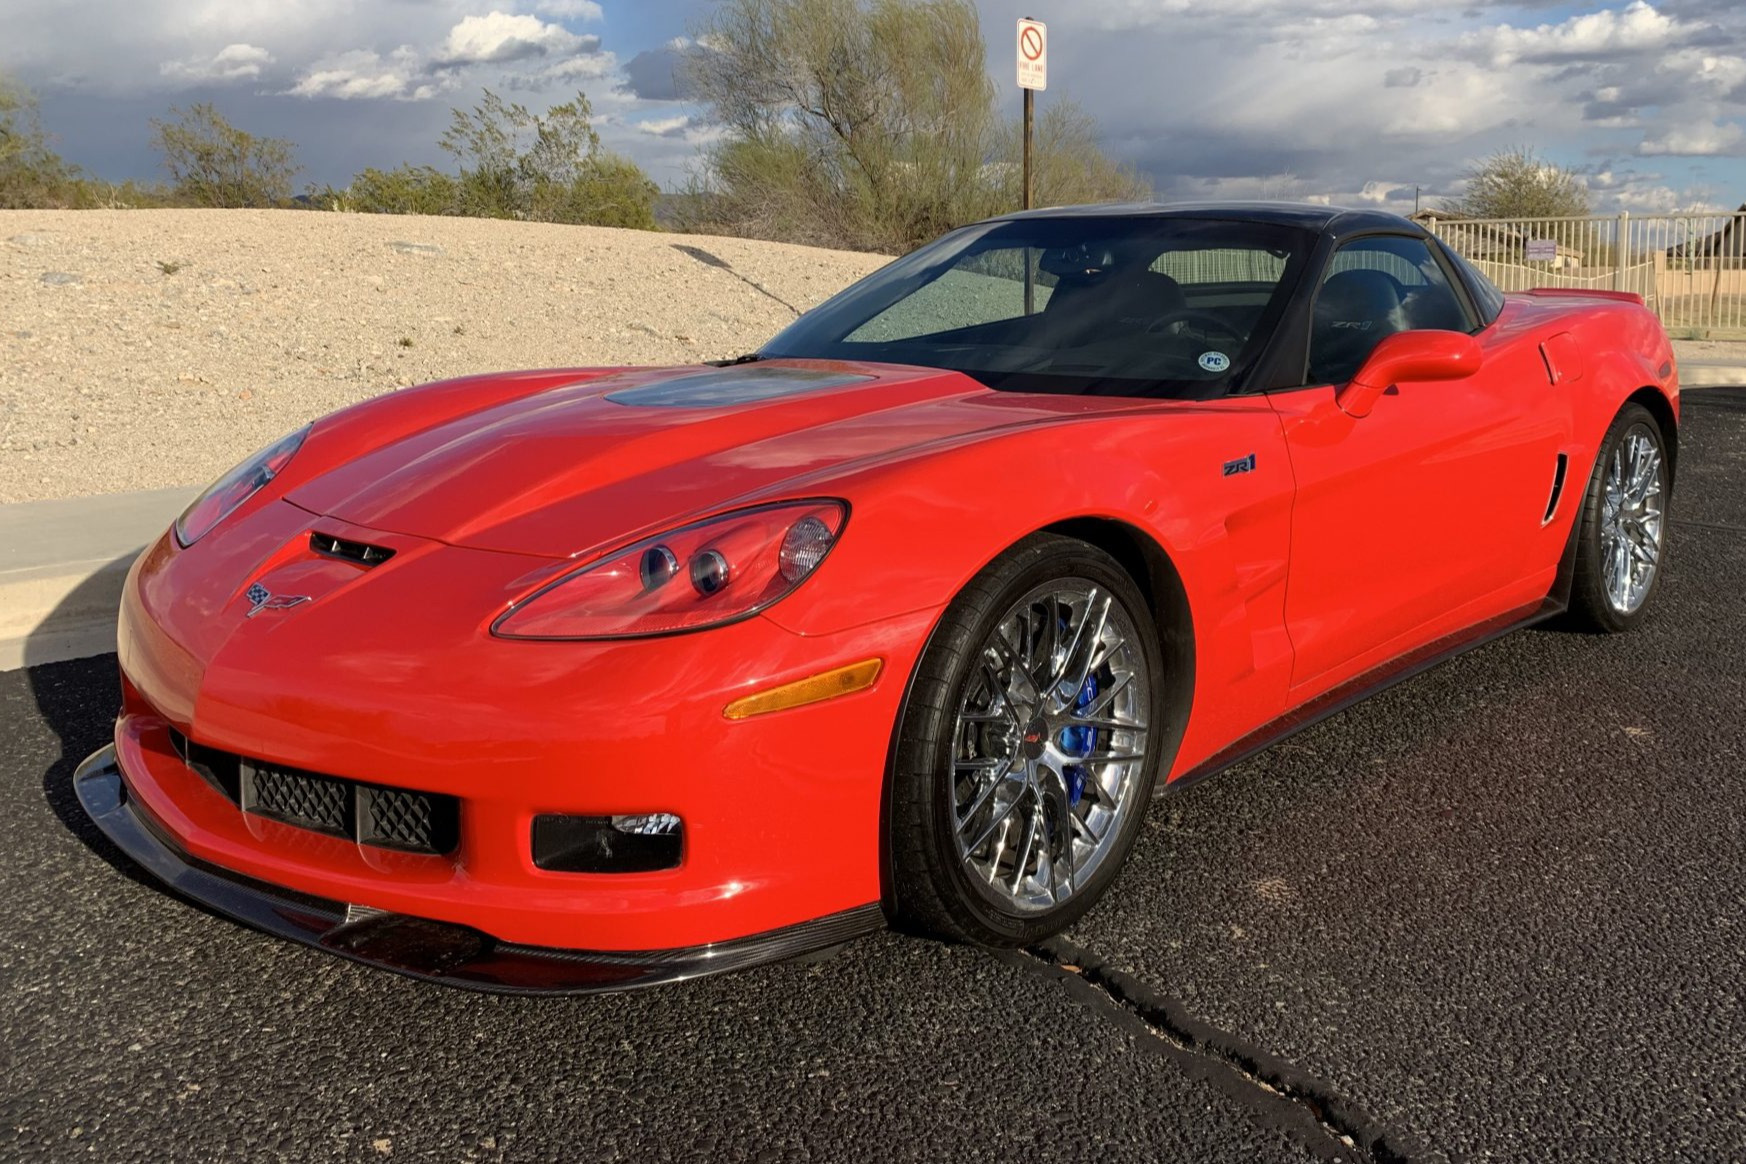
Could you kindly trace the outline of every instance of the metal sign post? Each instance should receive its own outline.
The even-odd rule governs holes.
[[[1019,86],[1023,92],[1023,209],[1032,209],[1034,195],[1033,141],[1034,137],[1034,92],[1047,89],[1046,24],[1029,18],[1022,18],[1017,23],[1017,76]]]
[[[1028,18],[1021,18],[1017,24],[1017,78],[1023,99],[1022,130],[1023,146],[1022,209],[1032,209],[1034,198],[1034,175],[1033,152],[1034,130],[1034,93],[1047,87],[1047,36],[1045,23]],[[1028,250],[1025,274],[1024,303],[1026,316],[1035,313],[1035,274]]]

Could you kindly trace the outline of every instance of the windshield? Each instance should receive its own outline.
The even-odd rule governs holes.
[[[1263,347],[1296,281],[1314,236],[1295,227],[1176,217],[1088,216],[1021,219],[966,227],[885,267],[796,321],[759,351],[762,356],[878,361],[961,371],[996,389],[1053,393],[1207,398],[1234,387]]]

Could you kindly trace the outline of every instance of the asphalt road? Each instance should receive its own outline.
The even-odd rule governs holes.
[[[1689,393],[1672,550],[1656,616],[1636,635],[1607,639],[1540,631],[1521,632],[1398,687],[1193,790],[1159,800],[1127,874],[1084,924],[1045,951],[999,955],[890,935],[865,939],[823,963],[781,966],[634,995],[554,1000],[502,999],[413,983],[241,930],[143,884],[79,813],[68,785],[73,764],[104,741],[115,698],[112,658],[0,674],[0,1158],[11,1160],[868,1160],[1746,1159],[1746,909],[1746,390]]]

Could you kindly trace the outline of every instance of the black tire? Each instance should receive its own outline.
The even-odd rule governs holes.
[[[1599,633],[1624,633],[1640,625],[1650,609],[1664,573],[1668,544],[1665,508],[1672,490],[1671,464],[1662,431],[1652,414],[1640,404],[1629,403],[1619,412],[1603,437],[1578,518],[1577,538],[1569,609],[1563,621],[1570,629]],[[1603,548],[1603,524],[1608,468],[1625,444],[1633,436],[1644,436],[1652,442],[1662,467],[1660,532],[1657,563],[1640,603],[1632,610],[1623,610],[1609,598]]]
[[[903,928],[949,939],[1004,946],[1029,944],[1057,932],[1085,913],[1115,880],[1140,829],[1155,785],[1166,728],[1162,654],[1156,625],[1143,594],[1120,564],[1106,552],[1076,539],[1041,533],[1021,541],[978,574],[946,609],[915,672],[904,704],[889,776],[888,851],[894,921]],[[954,822],[957,813],[953,735],[958,711],[982,653],[1006,613],[1038,587],[1055,581],[1090,581],[1122,607],[1135,630],[1137,653],[1148,670],[1149,717],[1142,759],[1128,777],[1132,793],[1113,820],[1114,836],[1094,872],[1066,899],[1039,912],[1002,908],[976,887],[959,851]]]

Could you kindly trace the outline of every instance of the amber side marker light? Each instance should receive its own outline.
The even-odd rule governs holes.
[[[827,700],[854,693],[871,687],[881,672],[884,662],[880,659],[871,659],[828,671],[734,701],[725,707],[726,718],[738,720]]]

